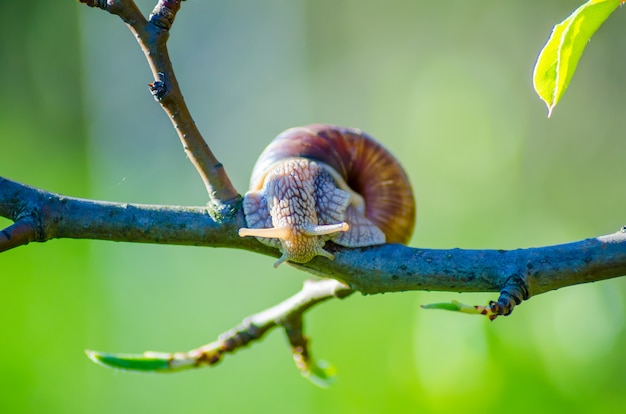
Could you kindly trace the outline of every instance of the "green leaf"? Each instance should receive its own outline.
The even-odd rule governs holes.
[[[467,305],[462,303],[455,300],[450,301],[452,302],[444,302],[422,305],[421,307],[425,309],[434,309],[451,311],[469,314],[479,315],[483,315],[488,316],[491,320],[495,319],[495,316],[490,306]]]
[[[145,372],[162,372],[171,370],[170,362],[171,358],[171,354],[159,354],[155,353],[137,354],[113,354],[87,350],[86,353],[89,358],[98,364],[112,368]]]
[[[422,305],[420,306],[424,309],[435,309],[453,311],[461,311],[461,308],[462,304],[456,301],[451,301],[453,302],[444,302]]]
[[[334,383],[336,376],[336,368],[332,365],[324,361],[319,361],[316,363],[314,363],[310,366],[308,366],[308,370],[301,372],[304,377],[310,381],[315,385],[321,388],[327,388]]]
[[[548,108],[548,117],[550,117],[554,108],[566,90],[575,71],[579,60],[585,47],[592,36],[602,24],[623,0],[591,0],[577,8],[565,21],[554,26],[551,36],[542,50],[535,65],[533,76],[533,82],[535,90],[539,96],[546,104]]]

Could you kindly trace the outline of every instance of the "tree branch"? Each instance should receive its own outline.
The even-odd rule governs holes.
[[[357,290],[367,294],[410,290],[485,291],[500,291],[500,298],[486,307],[468,307],[493,319],[497,316],[509,314],[515,305],[532,296],[561,287],[626,275],[626,228],[614,234],[561,245],[508,251],[502,250],[445,250],[419,249],[396,245],[386,245],[355,249],[329,246],[335,255],[334,262],[320,257],[308,263],[294,266],[316,274],[335,278],[306,283],[300,292],[279,304],[245,319],[243,323],[220,336],[218,340],[188,352],[129,354],[111,354],[87,351],[90,359],[107,366],[138,371],[171,372],[216,364],[227,354],[258,340],[276,326],[282,326],[290,343],[296,365],[303,375],[317,385],[326,386],[332,381],[333,369],[313,360],[303,329],[302,314],[317,304],[334,297],[344,297]],[[65,237],[137,242],[181,244],[240,248],[278,257],[279,253],[253,239],[238,237],[237,230],[244,223],[241,208],[227,220],[217,222],[207,211],[207,207],[156,206],[104,202],[66,197],[29,187],[0,177],[0,214],[15,221],[3,234],[23,227],[32,236],[20,238],[23,243]],[[15,237],[0,237],[0,251],[16,246]],[[467,307],[462,306],[457,310],[466,311]]]
[[[210,212],[218,217],[231,215],[236,210],[241,198],[231,182],[223,166],[212,152],[197,127],[185,102],[172,66],[167,47],[169,32],[180,6],[181,0],[159,0],[148,20],[143,16],[132,0],[78,0],[91,7],[97,7],[119,16],[126,24],[139,44],[150,66],[154,80],[149,86],[152,94],[168,115],[180,139],[186,154],[200,175],[211,200],[212,208]]]
[[[617,233],[561,245],[511,250],[421,249],[392,244],[351,249],[329,243],[326,248],[336,256],[334,261],[318,257],[305,264],[291,264],[296,267],[320,276],[336,279],[365,294],[418,290],[469,292],[506,292],[519,302],[535,295],[567,286],[618,277],[626,274],[626,230],[622,229]],[[275,257],[280,256],[279,252],[250,238],[240,238],[236,233],[245,222],[240,208],[230,217],[217,221],[207,207],[161,206],[105,202],[67,197],[37,189],[0,177],[0,214],[20,224],[29,219],[35,229],[36,239],[23,238],[24,244],[30,241],[44,241],[55,238],[80,238],[132,242],[239,248]],[[16,247],[15,241],[0,238],[0,250]],[[507,308],[497,314],[508,314]]]

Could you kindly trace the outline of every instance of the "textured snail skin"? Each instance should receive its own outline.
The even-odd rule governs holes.
[[[262,243],[278,248],[283,254],[275,266],[286,260],[303,263],[318,255],[333,258],[323,247],[327,240],[348,247],[359,247],[387,243],[408,243],[414,227],[416,211],[414,196],[406,174],[394,157],[378,142],[359,130],[320,124],[288,129],[275,138],[261,154],[252,172],[250,191],[245,194],[243,205],[247,228],[240,229],[239,236],[256,236]]]

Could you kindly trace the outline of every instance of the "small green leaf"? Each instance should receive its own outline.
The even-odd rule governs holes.
[[[171,369],[170,364],[170,354],[158,354],[154,353],[146,354],[110,354],[87,350],[86,353],[91,360],[103,366],[125,370],[131,370],[145,372],[156,372],[167,371]]]
[[[576,68],[585,47],[592,36],[601,25],[618,6],[623,0],[591,0],[577,8],[567,19],[555,26],[549,39],[540,53],[535,66],[533,76],[533,82],[535,90],[539,96],[546,104],[548,108],[548,117],[550,117],[554,108],[561,98],[567,88]]]
[[[425,309],[434,309],[452,311],[469,314],[478,315],[484,315],[488,317],[492,320],[497,316],[493,312],[490,306],[471,305],[467,305],[454,300],[450,302],[445,302],[422,305],[421,307]]]
[[[327,388],[335,382],[336,376],[336,368],[332,365],[324,361],[319,361],[311,366],[308,366],[309,369],[306,371],[302,371],[302,375],[310,381],[315,385],[321,388]]]
[[[451,301],[453,302],[445,302],[435,303],[423,305],[421,307],[425,309],[435,309],[453,311],[460,311],[460,303],[456,301]]]

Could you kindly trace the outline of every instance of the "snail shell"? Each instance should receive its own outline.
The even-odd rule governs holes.
[[[376,140],[359,130],[319,124],[286,130],[275,138],[261,154],[252,172],[250,190],[244,195],[243,208],[248,228],[239,229],[239,236],[255,236],[263,243],[277,248],[283,253],[276,266],[286,260],[303,263],[318,255],[332,259],[333,255],[322,248],[328,240],[347,247],[359,247],[387,243],[407,243],[412,235],[416,214],[415,199],[406,174],[396,159]]]

